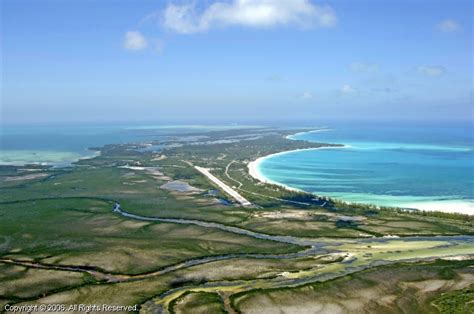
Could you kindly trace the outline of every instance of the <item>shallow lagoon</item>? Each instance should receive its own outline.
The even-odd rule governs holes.
[[[69,125],[61,126],[57,125],[39,126],[1,126],[0,131],[0,165],[22,165],[30,163],[41,164],[49,164],[59,166],[66,166],[81,158],[94,157],[98,153],[88,149],[92,147],[100,147],[107,144],[117,144],[130,143],[145,144],[151,141],[158,141],[170,135],[184,134],[198,130],[205,131],[245,128],[249,126],[233,125],[207,125],[130,125],[116,124],[94,125]],[[161,149],[161,145],[143,146],[144,151]]]

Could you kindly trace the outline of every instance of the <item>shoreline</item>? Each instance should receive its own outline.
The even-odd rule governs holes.
[[[439,200],[413,201],[405,204],[401,203],[397,205],[380,205],[375,203],[367,202],[349,201],[342,198],[334,197],[327,195],[321,195],[288,186],[279,182],[274,181],[264,176],[260,171],[259,167],[264,160],[273,157],[296,152],[334,148],[350,148],[349,144],[335,147],[330,146],[326,146],[315,148],[309,148],[292,150],[275,153],[260,157],[248,163],[248,174],[259,182],[270,184],[277,185],[290,191],[310,193],[316,196],[332,199],[343,202],[347,204],[364,204],[390,208],[411,209],[427,212],[438,212],[474,215],[474,201],[465,201],[457,199],[443,200]],[[330,128],[326,129],[320,129],[311,131],[301,132],[285,136],[286,139],[295,140],[293,137],[303,134],[321,132],[331,130]]]
[[[306,192],[306,191],[296,188],[291,187],[275,181],[269,179],[262,174],[259,169],[259,165],[266,159],[273,157],[296,152],[305,151],[317,150],[328,149],[338,149],[351,148],[347,145],[343,145],[341,146],[325,146],[319,147],[298,149],[279,152],[260,157],[248,163],[247,168],[248,166],[250,176],[259,181],[263,183],[267,183],[277,185],[283,187],[288,190],[293,191],[302,192]],[[302,133],[307,133],[305,132],[299,132]],[[288,135],[287,137],[293,135]]]
[[[297,139],[293,138],[303,134],[314,133],[324,132],[332,130],[334,130],[333,128],[325,127],[324,127],[320,129],[317,129],[309,131],[305,131],[292,134],[285,136],[286,139],[295,140]]]

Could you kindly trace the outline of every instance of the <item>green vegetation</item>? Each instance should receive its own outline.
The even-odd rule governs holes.
[[[198,292],[196,293],[190,292],[186,292],[171,302],[168,309],[171,314],[188,313],[216,313],[226,313],[220,297],[215,293]]]
[[[134,274],[153,271],[165,266],[192,258],[231,253],[273,253],[294,251],[296,249],[289,245],[242,236],[228,234],[218,230],[206,230],[204,227],[128,220],[112,213],[112,202],[93,199],[70,198],[68,199],[47,199],[6,204],[2,205],[0,225],[0,235],[5,240],[1,251],[3,258],[26,259],[44,263],[93,266],[110,273]]]
[[[462,289],[462,290],[445,293],[439,298],[433,301],[433,304],[436,306],[440,313],[465,314],[474,312],[474,285],[472,285],[468,288]]]
[[[297,302],[298,309],[310,300],[317,300],[311,305],[333,306],[339,288],[353,303],[336,306],[360,306],[364,309],[386,311],[397,309],[428,311],[437,308],[443,311],[449,308],[470,309],[472,292],[464,283],[473,280],[471,262],[439,261],[429,264],[400,264],[356,272],[383,263],[394,263],[403,260],[421,260],[452,255],[470,258],[474,249],[471,241],[462,238],[406,239],[411,236],[474,235],[474,217],[462,215],[414,212],[363,205],[351,205],[302,192],[288,190],[280,186],[258,182],[248,174],[248,163],[259,157],[280,151],[329,145],[285,139],[291,131],[263,128],[175,135],[164,142],[152,142],[167,147],[160,152],[139,151],[136,144],[105,145],[97,158],[81,160],[72,167],[61,168],[33,165],[22,167],[0,166],[0,304],[65,303],[100,303],[129,305],[140,304],[143,312],[154,311],[159,307],[177,313],[195,312],[220,313],[233,307],[240,311],[283,308]],[[210,168],[212,173],[251,202],[253,207],[242,207],[196,170],[194,166]],[[126,213],[148,217],[188,219],[221,224],[222,228],[146,220],[124,216],[112,211],[117,201]],[[294,236],[292,245],[284,241],[240,234],[228,227],[236,227],[268,235]],[[184,191],[162,188],[165,183],[180,180],[192,188]],[[360,291],[366,291],[385,304],[358,304],[356,298],[367,299]],[[428,291],[418,284],[429,280],[443,281],[443,288]],[[306,251],[310,246],[304,238],[313,238],[320,250]],[[380,239],[389,235],[402,237],[398,239]]]
[[[270,309],[275,312],[318,310],[327,310],[333,312],[344,312],[348,311],[386,313],[402,312],[411,313],[431,313],[437,310],[433,307],[432,302],[444,313],[468,313],[472,306],[473,297],[471,288],[456,290],[460,287],[471,285],[474,274],[472,267],[474,261],[458,262],[435,261],[427,263],[412,264],[404,263],[379,267],[359,272],[332,280],[304,285],[294,288],[256,289],[251,291],[238,293],[231,296],[232,303],[239,313],[256,312]],[[448,269],[457,275],[455,280],[443,278],[439,274]],[[433,301],[440,293],[444,293],[442,297]]]

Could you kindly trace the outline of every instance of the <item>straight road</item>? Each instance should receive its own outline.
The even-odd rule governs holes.
[[[252,203],[251,203],[243,197],[237,192],[223,182],[212,174],[211,174],[209,170],[205,168],[197,166],[194,168],[204,175],[219,187],[225,192],[236,200],[243,206],[248,207],[252,206]]]

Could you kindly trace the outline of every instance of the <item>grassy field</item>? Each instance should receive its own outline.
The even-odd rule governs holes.
[[[71,167],[61,168],[33,165],[22,167],[0,166],[0,304],[65,303],[104,303],[125,305],[144,304],[142,311],[153,309],[156,304],[165,304],[164,311],[187,313],[192,307],[197,312],[222,312],[234,308],[246,312],[280,308],[292,309],[293,300],[300,307],[314,299],[330,309],[343,310],[351,304],[335,305],[329,293],[321,300],[306,290],[317,291],[319,285],[271,291],[274,286],[284,286],[291,278],[308,280],[321,274],[338,277],[351,268],[374,266],[380,261],[391,263],[456,254],[466,256],[474,252],[473,244],[465,241],[454,244],[449,240],[423,241],[403,240],[408,236],[474,235],[474,218],[461,215],[411,213],[393,209],[375,210],[372,206],[350,205],[305,193],[290,191],[278,186],[261,183],[249,176],[247,166],[249,161],[268,154],[292,149],[320,147],[327,144],[288,140],[284,137],[294,131],[265,128],[258,129],[218,131],[171,136],[166,142],[152,143],[168,146],[160,152],[139,151],[136,144],[107,145],[99,149],[102,153],[95,158],[80,161]],[[266,234],[316,239],[327,251],[284,258],[266,258],[265,255],[301,252],[308,247],[267,240],[198,225],[138,220],[125,217],[111,211],[117,202],[128,213],[150,217],[190,219],[237,227]],[[457,283],[470,276],[471,268],[453,266],[451,284],[428,293],[421,288],[410,288],[405,291],[415,291],[417,310],[461,308],[472,295],[470,288]],[[247,198],[255,206],[243,208],[194,169],[195,165],[210,168],[213,174]],[[393,285],[404,283],[410,285],[418,280],[441,280],[431,266],[423,264],[427,272],[426,277],[420,277],[408,266],[409,277],[398,278],[389,268],[375,271],[378,276],[394,277]],[[335,287],[344,288],[337,282],[350,282],[357,279],[357,285],[362,285],[365,272],[326,282],[334,296],[338,295]],[[221,260],[208,260],[196,266],[185,263],[204,257],[219,257],[228,254],[241,254]],[[388,307],[368,307],[363,296],[353,295],[352,299],[362,298],[361,309],[395,309],[391,298]],[[387,287],[375,287],[373,283],[365,287],[378,298]],[[177,180],[190,190],[170,189],[168,183]],[[399,291],[387,291],[387,295],[409,299]],[[177,289],[163,303],[159,295]],[[340,252],[351,255],[354,259],[349,264]],[[384,236],[398,236],[402,238],[378,241]],[[244,257],[248,254],[263,254],[258,258]],[[281,302],[272,304],[275,292]],[[166,272],[160,272],[168,267],[176,267]],[[259,287],[263,292],[252,292]]]
[[[174,313],[178,314],[187,313],[205,314],[210,313],[226,313],[221,299],[218,294],[213,293],[209,293],[201,292],[194,293],[185,293],[179,298],[173,301],[173,302],[170,306],[170,313]]]
[[[306,285],[301,287],[290,289],[257,290],[233,296],[232,300],[237,310],[243,313],[267,313],[284,312],[293,313],[309,311],[315,311],[335,313],[359,312],[364,313],[436,313],[438,309],[442,309],[441,313],[468,313],[468,308],[472,309],[472,294],[467,293],[473,288],[474,276],[473,262],[465,263],[457,263],[433,262],[424,264],[412,265],[402,264],[391,266],[385,266],[361,272],[326,282]],[[455,307],[449,304],[455,302]],[[443,296],[438,298],[442,292]]]

